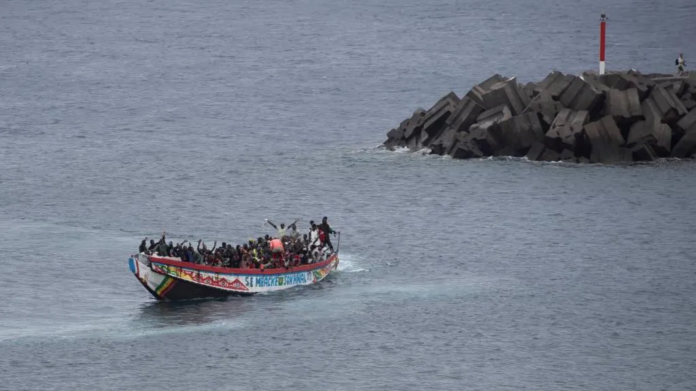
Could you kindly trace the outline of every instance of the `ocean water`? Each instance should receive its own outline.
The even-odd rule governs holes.
[[[5,1],[0,7],[0,289],[0,390],[269,390],[691,390],[696,389],[696,219],[696,163],[672,160],[631,166],[544,164],[511,159],[465,161],[377,149],[388,131],[418,107],[428,107],[449,90],[461,94],[495,72],[525,81],[540,80],[552,69],[575,73],[597,68],[598,14],[608,13],[607,69],[637,69],[647,72],[672,72],[675,55],[695,58],[696,6],[692,1],[475,1],[313,1],[63,1]],[[340,233],[341,269],[319,285],[255,297],[173,303],[156,303],[128,271],[127,260],[144,236],[157,237],[164,229],[172,239],[239,242],[267,233],[262,220],[307,222],[325,216]]]

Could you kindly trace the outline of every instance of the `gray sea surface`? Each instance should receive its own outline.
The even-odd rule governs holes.
[[[688,64],[696,60],[696,3],[691,0],[657,1],[363,0],[165,1],[2,1],[0,5],[0,390],[696,390],[696,163],[672,160],[629,166],[543,164],[514,159],[459,160],[377,149],[388,131],[420,106],[427,108],[450,90],[460,95],[495,72],[525,81],[541,80],[552,69],[575,73],[597,68],[599,13],[609,14],[607,68],[672,73],[677,53],[684,52]],[[287,222],[299,217],[303,228],[324,215],[341,234],[341,269],[319,285],[255,297],[158,304],[128,271],[127,260],[144,236],[157,237],[164,229],[172,239],[241,242],[268,232],[262,219]]]

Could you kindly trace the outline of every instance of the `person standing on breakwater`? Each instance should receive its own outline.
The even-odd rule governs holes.
[[[680,53],[678,58],[675,60],[675,64],[677,67],[677,75],[680,76],[684,75],[684,69],[686,65],[685,60],[683,56],[683,53]]]

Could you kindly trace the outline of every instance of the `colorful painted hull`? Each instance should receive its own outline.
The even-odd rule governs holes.
[[[339,260],[337,254],[332,255],[329,259],[320,263],[299,266],[287,269],[273,269],[267,270],[226,268],[201,265],[184,262],[177,258],[150,256],[142,253],[129,257],[129,267],[136,277],[151,294],[159,300],[182,300],[198,298],[207,298],[224,297],[232,295],[248,295],[256,293],[278,291],[298,286],[314,284],[322,280],[338,267]]]

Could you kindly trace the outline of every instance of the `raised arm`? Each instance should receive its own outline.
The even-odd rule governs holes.
[[[292,229],[290,228],[295,227],[296,230],[297,228],[296,224],[299,220],[300,219],[296,219],[292,224],[288,225],[288,229]]]
[[[266,222],[270,225],[275,229],[278,229],[276,225],[270,221],[271,220],[266,219]]]

